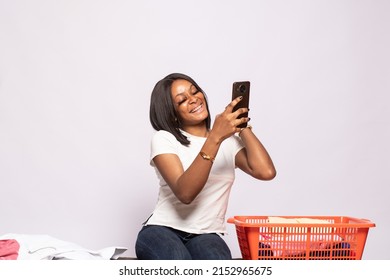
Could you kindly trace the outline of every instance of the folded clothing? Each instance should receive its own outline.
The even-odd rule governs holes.
[[[337,260],[345,259],[349,259],[355,256],[355,252],[351,250],[351,245],[346,242],[341,242],[335,244],[331,247],[323,249],[310,251],[308,257],[313,260],[314,259],[322,260],[325,259],[339,259]],[[302,253],[289,255],[281,257],[282,256],[274,256],[273,250],[271,249],[270,245],[264,244],[260,242],[259,245],[258,259],[295,259],[293,260],[302,259],[306,259],[306,252]]]
[[[15,260],[18,258],[18,254],[20,246],[16,239],[6,239],[4,240],[0,240],[0,260]]]
[[[338,243],[343,241],[341,237],[334,233],[333,227],[324,227],[316,226],[316,224],[330,224],[330,222],[326,220],[310,218],[295,218],[273,217],[268,217],[268,223],[273,224],[282,224],[283,226],[279,227],[278,226],[266,228],[264,232],[260,232],[260,242],[261,246],[271,249],[273,257],[297,255],[304,253],[309,245],[311,251],[319,250],[329,248],[330,244]],[[308,224],[313,225],[310,230],[310,234],[308,234],[308,227],[292,227],[284,226],[286,223],[287,225],[296,224]],[[270,252],[264,252],[268,254]]]
[[[0,242],[2,241],[0,248],[4,251],[3,256],[7,251],[11,252],[6,255],[8,259],[29,260],[103,260],[116,259],[127,250],[127,248],[121,247],[109,247],[95,251],[86,249],[76,244],[54,238],[48,235],[9,234],[0,236]],[[17,244],[8,241],[6,240],[14,240]]]

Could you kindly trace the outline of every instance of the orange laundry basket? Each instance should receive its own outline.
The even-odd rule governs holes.
[[[235,224],[239,245],[243,259],[250,260],[256,260],[260,259],[267,260],[361,260],[368,233],[370,227],[375,227],[375,224],[366,219],[337,216],[280,216],[276,217],[279,222],[270,222],[271,217],[265,216],[235,216],[228,219],[228,223]],[[280,222],[280,221],[297,220],[304,221],[303,223]],[[317,223],[311,223],[314,219]]]

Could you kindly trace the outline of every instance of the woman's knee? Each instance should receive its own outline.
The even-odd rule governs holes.
[[[228,260],[232,259],[231,252],[229,248],[223,239],[219,235],[215,234],[201,234],[187,243],[186,246],[192,256],[193,259],[204,260]]]
[[[175,233],[168,228],[161,226],[156,226],[152,225],[150,226],[145,226],[139,233],[137,239],[135,248],[137,257],[138,259],[149,260],[169,260],[176,259],[180,260],[191,259],[191,257],[188,251],[183,244],[181,240],[177,237]]]

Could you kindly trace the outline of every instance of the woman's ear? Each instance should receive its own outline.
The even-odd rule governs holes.
[[[179,128],[181,127],[181,125],[180,121],[176,116],[173,121],[174,121],[176,127]]]

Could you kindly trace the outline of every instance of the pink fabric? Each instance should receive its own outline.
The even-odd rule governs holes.
[[[19,250],[20,246],[18,242],[14,239],[7,239],[5,240],[0,240],[0,260],[16,260],[18,257]]]

